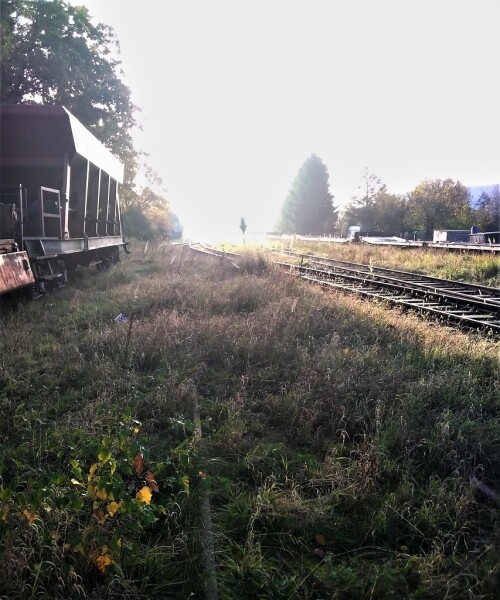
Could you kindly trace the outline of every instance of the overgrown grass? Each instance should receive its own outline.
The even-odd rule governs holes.
[[[297,251],[312,252],[322,256],[326,256],[340,260],[356,262],[426,274],[438,277],[485,284],[494,287],[500,287],[500,257],[494,254],[450,251],[444,249],[422,248],[410,248],[404,249],[364,244],[314,243],[301,242],[293,243],[293,249]],[[278,244],[286,248],[290,247],[290,242]]]
[[[1,318],[0,419],[1,484],[0,489],[0,550],[4,567],[0,597],[14,600],[28,598],[202,598],[207,575],[203,563],[200,498],[209,492],[212,509],[219,595],[224,599],[495,598],[500,580],[498,503],[478,488],[477,481],[497,495],[500,476],[499,395],[499,342],[443,328],[399,311],[309,286],[274,270],[261,256],[246,255],[238,270],[226,261],[192,256],[187,249],[163,248],[136,252],[104,275],[86,271],[66,288]],[[195,405],[200,407],[202,438],[196,432]],[[113,320],[122,312],[127,321]]]

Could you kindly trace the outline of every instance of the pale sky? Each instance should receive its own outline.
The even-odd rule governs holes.
[[[197,238],[237,234],[241,216],[245,218],[250,230],[272,230],[283,201],[302,163],[313,152],[327,165],[336,205],[341,204],[357,193],[365,167],[382,179],[392,193],[410,192],[422,179],[453,178],[468,186],[500,183],[500,3],[496,0],[124,0],[71,0],[73,4],[85,4],[96,21],[112,26],[120,42],[122,66],[135,103],[143,109],[139,116],[143,128],[136,145],[150,154],[149,163],[164,180],[171,206],[178,214],[187,234]]]

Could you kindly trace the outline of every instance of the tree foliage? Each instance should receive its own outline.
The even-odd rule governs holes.
[[[360,225],[364,231],[382,231],[400,235],[406,232],[423,231],[426,239],[432,239],[434,229],[469,229],[474,221],[484,230],[487,224],[500,223],[500,195],[498,191],[490,196],[483,194],[475,211],[471,207],[469,189],[461,183],[451,179],[441,180],[425,180],[418,184],[412,192],[404,195],[390,194],[379,178],[365,170],[363,185],[359,187],[364,193],[354,197],[345,209],[341,222],[341,230],[344,235],[349,225]]]
[[[183,229],[181,224],[177,215],[170,210],[164,209],[152,208],[144,211],[135,206],[131,206],[123,214],[124,225],[128,236],[136,238],[151,240],[154,239],[164,239],[172,240],[181,238],[183,233]]]
[[[432,239],[434,229],[457,229],[470,227],[472,220],[472,211],[470,203],[470,195],[466,186],[450,179],[442,180],[426,180],[422,182],[408,195],[408,219],[412,229],[424,231],[427,239]]]
[[[386,232],[396,235],[402,235],[406,228],[407,218],[407,205],[405,197],[397,194],[391,194],[384,191],[377,194],[376,203],[376,211],[373,217],[372,226],[375,231]]]
[[[124,210],[127,210],[131,208],[135,208],[143,212],[145,212],[151,209],[168,209],[169,204],[166,197],[154,191],[148,185],[139,192],[135,192],[124,196],[121,203]]]
[[[363,177],[364,183],[360,188],[364,191],[363,195],[355,196],[347,206],[342,219],[341,227],[345,235],[348,225],[360,225],[364,231],[390,232],[399,235],[404,229],[406,218],[406,205],[405,198],[400,195],[390,194],[387,190],[386,185],[374,174],[370,174],[366,168]]]
[[[122,197],[123,217],[126,231],[129,236],[146,239],[177,239],[182,237],[183,229],[177,215],[171,211],[167,198],[162,194],[155,192],[151,187],[146,186],[138,193],[130,190]],[[156,179],[157,184],[162,182],[155,173],[150,175]]]
[[[35,2],[23,0],[3,0],[0,4],[1,60],[0,98],[2,103],[16,104],[31,101],[64,106],[69,110],[106,145],[125,162],[135,156],[130,130],[136,125],[135,112],[136,108],[131,100],[130,89],[121,81],[122,73],[118,59],[119,43],[111,28],[102,24],[92,24],[86,7],[74,6],[63,0],[52,0],[48,2]]]
[[[305,161],[301,167],[283,204],[278,228],[281,233],[314,234],[327,234],[333,232],[336,216],[336,210],[333,205],[333,197],[329,190],[329,175],[326,167],[319,157],[312,153]]]
[[[479,227],[481,231],[489,232],[496,231],[500,231],[500,188],[497,184],[490,195],[484,191],[478,199],[477,207],[474,214],[475,222]]]

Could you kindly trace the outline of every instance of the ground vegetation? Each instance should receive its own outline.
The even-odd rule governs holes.
[[[328,243],[301,241],[296,240],[292,243],[288,242],[281,242],[280,247],[302,251],[346,261],[367,264],[425,274],[447,279],[483,284],[493,287],[500,287],[500,263],[497,255],[488,253],[463,252],[436,248],[413,248],[401,249],[396,247],[359,243]]]
[[[0,597],[15,600],[30,598],[152,599],[202,597],[207,583],[202,500],[210,500],[218,594],[221,599],[286,599],[433,598],[493,600],[500,584],[498,489],[500,462],[498,409],[500,380],[498,341],[445,328],[414,315],[338,293],[326,293],[274,269],[262,252],[239,261],[194,257],[185,247],[153,246],[139,248],[106,273],[83,272],[66,287],[0,318],[0,555],[3,569]]]

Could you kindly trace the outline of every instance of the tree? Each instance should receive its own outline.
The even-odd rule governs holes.
[[[183,228],[177,215],[171,211],[168,201],[165,197],[156,193],[149,187],[144,187],[140,193],[136,193],[128,196],[124,206],[123,214],[126,231],[129,236],[147,239],[157,238],[164,239],[177,239],[182,237]]]
[[[123,213],[123,224],[128,236],[140,239],[150,239],[153,237],[154,233],[151,221],[141,210],[136,207],[131,207]]]
[[[389,232],[395,235],[400,235],[406,230],[407,203],[405,196],[393,194],[384,191],[378,193],[375,198],[374,209],[373,230],[381,232]]]
[[[407,203],[404,196],[395,194],[391,194],[385,191],[379,191],[373,199],[373,202],[366,206],[357,206],[352,203],[348,204],[343,215],[340,229],[345,234],[350,225],[360,225],[363,231],[389,232],[395,235],[399,235],[407,229]]]
[[[363,185],[358,187],[358,189],[363,189],[365,195],[361,196],[354,196],[353,201],[360,207],[366,207],[371,205],[378,194],[382,192],[386,192],[386,185],[382,183],[381,179],[376,175],[372,173],[369,173],[368,169],[365,167],[363,175]]]
[[[53,105],[63,105],[71,112],[125,163],[133,162],[136,155],[131,138],[131,129],[137,125],[135,117],[136,108],[131,101],[130,90],[121,80],[122,72],[118,58],[119,44],[111,28],[103,24],[93,25],[86,8],[71,5],[64,0],[56,0],[35,2],[23,0],[0,0],[0,33],[2,41],[0,49],[1,66],[0,79],[0,102],[14,104],[32,101]]]
[[[167,199],[154,191],[148,186],[145,186],[139,193],[135,193],[132,195],[128,195],[123,198],[121,204],[124,211],[125,211],[131,208],[136,208],[142,212],[146,212],[151,209],[159,209],[168,210],[169,205]]]
[[[388,193],[386,186],[376,174],[370,174],[366,168],[363,175],[364,184],[360,188],[365,193],[361,196],[354,196],[347,206],[342,219],[342,229],[345,234],[349,225],[360,225],[364,231],[390,232],[400,234],[405,229],[406,207],[405,197]]]
[[[325,234],[333,232],[336,218],[336,210],[333,205],[333,197],[329,190],[329,175],[326,167],[319,157],[313,154],[304,161],[283,204],[278,229],[281,233],[314,234]]]
[[[157,192],[147,185],[139,192],[130,190],[122,198],[123,217],[126,231],[129,236],[146,239],[159,238],[177,239],[182,237],[183,229],[177,215],[171,211],[168,201],[164,194],[165,190],[162,186],[162,181],[154,171],[148,168],[148,182],[158,190]]]
[[[160,209],[156,207],[143,211],[136,206],[133,206],[123,213],[124,226],[128,236],[135,238],[151,240],[154,239],[167,239],[172,240],[181,238],[183,233],[183,229],[176,214],[167,209]]]
[[[443,180],[426,180],[420,183],[409,195],[408,203],[409,223],[412,229],[424,231],[427,239],[432,239],[434,229],[452,229],[469,228],[472,221],[472,210],[470,204],[470,195],[468,190],[462,183],[447,179]]]
[[[483,191],[478,200],[477,207],[474,213],[475,222],[482,231],[500,231],[500,187],[496,185],[490,195]]]

